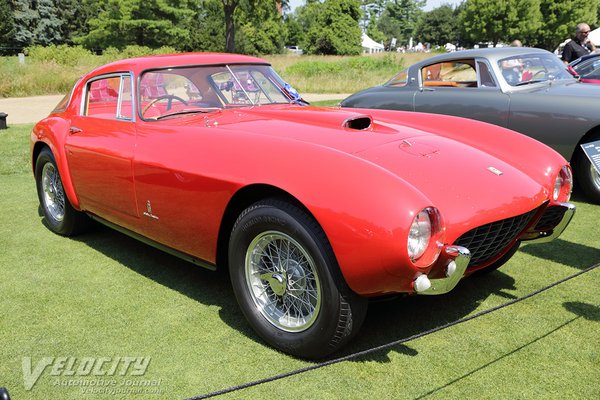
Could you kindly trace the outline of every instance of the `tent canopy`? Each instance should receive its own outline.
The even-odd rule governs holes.
[[[363,52],[368,53],[372,53],[381,52],[384,50],[384,46],[381,44],[376,42],[365,34],[363,31],[362,36],[362,44]]]

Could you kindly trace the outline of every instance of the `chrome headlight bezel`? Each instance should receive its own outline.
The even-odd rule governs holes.
[[[445,228],[439,211],[434,207],[426,207],[417,213],[414,217],[409,229],[407,237],[407,252],[409,257],[413,264],[419,267],[426,267],[434,263],[439,256],[442,248],[445,232]]]
[[[563,166],[557,175],[555,179],[553,191],[553,201],[569,201],[572,192],[573,186],[573,177],[571,168],[568,164]]]

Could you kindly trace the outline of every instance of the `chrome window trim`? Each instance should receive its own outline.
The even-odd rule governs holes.
[[[136,104],[136,100],[134,92],[134,75],[132,70],[127,72],[122,72],[112,73],[95,76],[85,82],[83,93],[81,100],[79,116],[94,118],[96,117],[87,115],[87,107],[86,107],[89,91],[89,87],[93,82],[104,79],[108,79],[117,77],[120,78],[117,105],[117,109],[114,120],[119,121],[136,122],[136,116],[134,110],[134,104]],[[132,108],[132,116],[130,117],[121,116],[121,110],[123,82],[125,77],[130,77],[130,84]]]

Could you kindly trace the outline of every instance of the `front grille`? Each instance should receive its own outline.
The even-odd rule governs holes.
[[[472,256],[468,267],[478,266],[486,263],[497,256],[522,232],[536,212],[537,208],[527,213],[481,226],[471,230],[462,235],[454,244],[465,247],[470,251]]]
[[[548,207],[540,219],[535,226],[534,231],[547,231],[554,228],[559,224],[568,208],[561,206],[552,206]]]

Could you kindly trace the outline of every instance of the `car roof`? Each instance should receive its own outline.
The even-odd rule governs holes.
[[[524,47],[499,47],[495,48],[487,48],[464,50],[453,52],[443,54],[426,59],[416,64],[417,65],[425,65],[442,61],[463,59],[468,58],[485,58],[491,61],[494,61],[508,57],[529,54],[553,54],[543,49]]]
[[[117,72],[131,71],[139,73],[139,72],[150,69],[202,65],[247,64],[256,64],[271,65],[266,61],[256,57],[236,54],[220,53],[182,53],[180,54],[172,54],[147,56],[124,59],[107,64],[97,68],[87,75],[96,75]]]

